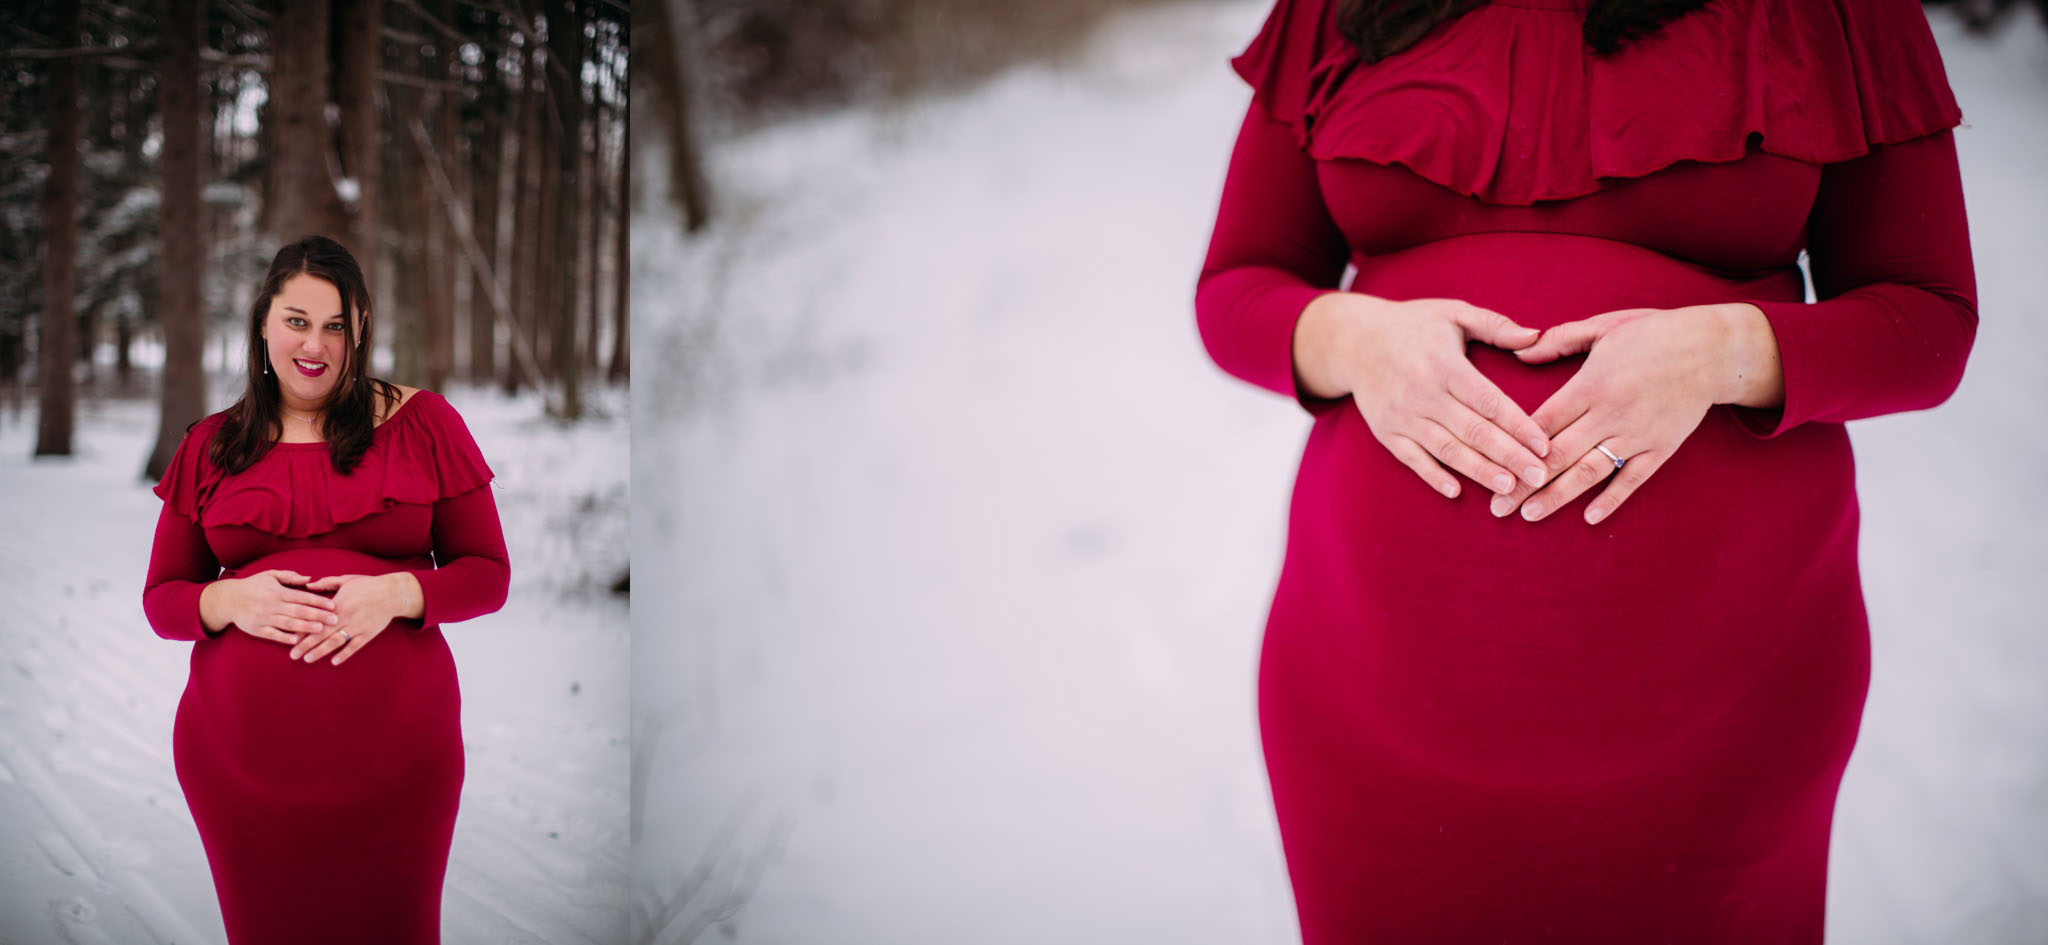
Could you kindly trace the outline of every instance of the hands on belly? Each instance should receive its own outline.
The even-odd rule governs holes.
[[[1608,517],[1684,443],[1715,403],[1776,407],[1784,397],[1781,365],[1771,326],[1755,305],[1736,303],[1611,311],[1538,332],[1496,312],[1456,299],[1389,300],[1359,293],[1334,292],[1319,297],[1303,310],[1294,339],[1294,362],[1302,390],[1324,398],[1350,394],[1375,438],[1433,489],[1452,499],[1461,491],[1455,472],[1492,489],[1491,512],[1501,518],[1520,508],[1523,520],[1536,522],[1603,482],[1613,479],[1584,513],[1589,525]],[[1467,340],[1511,351],[1522,363],[1536,365],[1587,352],[1585,364],[1529,416],[1473,365],[1464,353]]]
[[[397,618],[420,618],[424,613],[423,596],[417,578],[405,570],[378,575],[347,574],[330,576],[306,583],[309,591],[333,590],[332,605],[337,622],[324,629],[300,637],[293,647],[290,657],[312,663],[334,653],[333,665],[340,665],[387,628]]]
[[[1610,515],[1673,455],[1716,403],[1774,406],[1782,402],[1782,373],[1775,341],[1760,310],[1744,302],[1679,308],[1618,310],[1551,327],[1538,341],[1514,352],[1524,363],[1538,364],[1586,351],[1589,357],[1579,371],[1537,409],[1532,418],[1551,439],[1544,488],[1520,484],[1511,493],[1494,497],[1489,508],[1501,518],[1520,508],[1523,520],[1537,521],[1604,481],[1613,479],[1585,510],[1585,522],[1593,525]]]

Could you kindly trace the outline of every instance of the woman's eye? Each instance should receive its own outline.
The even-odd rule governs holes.
[[[295,328],[303,328],[307,323],[304,319],[296,317],[287,317],[286,324],[290,327]]]
[[[332,323],[329,323],[326,327],[329,331],[338,334],[342,333],[344,326],[339,322]]]

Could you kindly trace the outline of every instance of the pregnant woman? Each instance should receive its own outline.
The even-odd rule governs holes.
[[[438,942],[442,885],[464,772],[457,678],[440,625],[495,611],[507,597],[509,566],[485,461],[457,412],[435,393],[400,387],[366,375],[373,323],[361,270],[341,244],[315,235],[280,250],[249,313],[247,388],[237,403],[191,427],[156,491],[163,500],[144,593],[145,613],[158,636],[193,642],[190,674],[173,729],[176,771],[204,843],[231,944]]]
[[[1957,384],[1976,329],[1974,281],[1951,129],[1960,118],[1923,13],[1911,0],[1534,0],[1440,3],[1411,0],[1281,0],[1235,67],[1254,92],[1233,153],[1195,306],[1206,347],[1226,371],[1299,401],[1315,415],[1294,488],[1286,553],[1262,648],[1259,699],[1263,749],[1304,940],[1309,943],[1809,943],[1822,941],[1831,814],[1866,699],[1870,647],[1857,570],[1857,507],[1847,420],[1938,404]],[[1798,256],[1807,251],[1818,302],[1806,303]]]

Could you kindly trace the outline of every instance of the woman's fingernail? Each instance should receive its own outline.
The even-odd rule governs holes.
[[[1447,481],[1439,485],[1439,491],[1448,498],[1455,498],[1457,491],[1455,483]]]
[[[1505,494],[1513,490],[1514,484],[1513,479],[1504,472],[1495,476],[1492,481],[1492,488],[1496,493]]]
[[[1540,487],[1543,483],[1543,471],[1540,467],[1534,466],[1528,466],[1522,472],[1522,478],[1532,487]]]
[[[1540,458],[1547,457],[1548,447],[1547,443],[1541,440],[1533,438],[1526,443],[1535,454]]]
[[[1512,500],[1505,496],[1497,496],[1490,502],[1490,512],[1496,518],[1505,516],[1513,507]]]
[[[1522,515],[1525,520],[1533,522],[1539,519],[1543,513],[1543,508],[1540,503],[1530,502],[1522,506]]]
[[[327,624],[333,625],[338,623],[338,616],[330,613],[327,617]]]
[[[1607,515],[1606,510],[1596,505],[1589,508],[1586,514],[1586,521],[1590,524],[1596,524]]]

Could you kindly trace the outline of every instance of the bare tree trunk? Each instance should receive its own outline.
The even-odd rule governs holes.
[[[581,234],[578,240],[583,261],[582,276],[583,297],[580,307],[584,320],[581,371],[596,375],[602,364],[599,342],[605,325],[601,315],[601,273],[604,256],[601,250],[605,230],[603,217],[606,150],[604,144],[605,110],[600,97],[594,95],[592,113],[586,124],[588,131],[587,141],[582,150],[582,171],[579,182],[585,213],[580,225]]]
[[[559,172],[555,151],[557,147],[552,129],[555,120],[551,103],[542,95],[537,98],[536,174],[538,178],[533,267],[534,275],[532,306],[527,324],[530,332],[529,342],[539,356],[543,377],[534,379],[536,384],[556,382],[556,362],[551,358],[554,322],[559,316],[554,288],[556,265],[558,258],[555,226],[561,202],[557,188]]]
[[[312,233],[347,234],[347,220],[334,187],[328,163],[333,137],[327,122],[329,45],[329,5],[327,0],[278,0],[272,11],[272,65],[270,90],[271,150],[270,232],[282,243]]]
[[[76,218],[79,165],[79,68],[75,59],[61,58],[51,62],[51,117],[49,139],[50,168],[44,207],[45,278],[44,307],[40,319],[40,357],[38,437],[34,455],[72,455],[76,392],[73,376],[75,349]],[[79,4],[60,4],[56,40],[61,47],[79,45]]]
[[[204,170],[200,137],[202,117],[199,110],[201,30],[201,0],[170,0],[164,22],[164,50],[157,88],[162,129],[162,199],[159,322],[165,345],[158,437],[143,474],[152,481],[160,479],[189,426],[205,414],[206,382],[203,367],[205,324],[202,289],[207,260],[207,236],[200,199]],[[126,321],[122,319],[121,373],[126,377]]]
[[[432,197],[419,148],[402,131],[421,117],[423,93],[417,86],[393,81],[384,87],[391,127],[398,135],[387,150],[387,189],[394,197],[387,209],[387,227],[393,242],[390,283],[391,301],[383,317],[381,334],[390,339],[393,361],[392,379],[404,384],[429,388],[426,319],[434,304],[428,290],[433,276],[427,259],[432,212]],[[424,68],[418,42],[399,43],[400,52],[392,66],[395,74],[421,76]],[[391,27],[401,31],[420,29],[418,17],[394,6],[388,13]]]
[[[354,182],[356,194],[346,243],[356,255],[368,286],[377,288],[381,254],[382,145],[377,105],[383,63],[382,0],[339,0],[341,37],[336,98],[340,107],[343,169]]]
[[[505,133],[506,97],[498,71],[499,51],[492,45],[486,47],[482,103],[481,133],[477,135],[473,152],[475,187],[475,235],[483,255],[492,263],[492,272],[503,272],[498,256],[499,213]],[[495,376],[496,321],[489,306],[478,302],[491,296],[483,270],[473,270],[469,332],[469,378],[473,384],[488,384]]]
[[[631,165],[632,157],[631,134],[630,81],[619,89],[626,98],[618,112],[621,123],[620,136],[620,157],[616,180],[617,196],[616,230],[613,248],[615,256],[613,320],[615,328],[608,378],[615,383],[626,383],[629,378],[630,221],[632,216],[631,197]]]
[[[563,392],[563,419],[575,420],[581,417],[580,375],[582,366],[578,348],[577,287],[579,248],[577,237],[579,219],[576,180],[581,149],[582,106],[581,85],[583,55],[582,24],[572,0],[554,0],[548,7],[548,52],[553,63],[547,74],[557,116],[556,164],[558,176],[554,190],[561,202],[556,209],[554,224],[555,260],[555,304],[554,361]]]
[[[124,311],[116,320],[115,351],[115,363],[117,384],[123,392],[131,391],[134,380],[133,365],[131,355],[131,348],[135,333],[134,317],[130,314]]]
[[[537,51],[527,48],[519,58],[521,85],[517,98],[518,124],[516,139],[514,205],[510,208],[513,222],[512,233],[511,271],[514,331],[530,333],[527,327],[537,320],[535,285],[537,279],[541,189],[540,185],[541,101],[534,72],[539,66]],[[515,394],[522,383],[541,384],[541,378],[521,378],[515,362],[507,358],[501,384],[507,395]]]
[[[534,71],[530,121],[532,160],[530,167],[533,192],[532,241],[527,245],[532,276],[523,324],[528,331],[528,343],[537,355],[540,374],[528,380],[537,385],[552,383],[552,363],[548,357],[551,322],[552,295],[549,263],[553,256],[553,209],[557,202],[552,191],[555,165],[551,130],[554,120],[545,85],[545,54],[537,49],[529,59]]]
[[[683,211],[686,232],[696,232],[708,224],[711,213],[711,191],[703,169],[701,152],[694,135],[690,97],[693,84],[690,77],[691,57],[680,54],[674,14],[666,0],[637,4],[631,9],[646,12],[644,20],[636,19],[632,33],[633,61],[646,64],[647,73],[654,86],[656,113],[668,131],[670,199]]]
[[[427,205],[428,224],[425,241],[428,294],[423,303],[422,321],[426,332],[426,386],[437,391],[445,388],[454,371],[455,281],[458,276],[451,250],[454,240],[447,206],[434,197],[425,174],[421,174],[421,197]],[[421,161],[439,160],[441,173],[459,189],[466,172],[452,160],[455,153],[453,124],[455,113],[453,93],[446,91],[431,91],[422,108],[422,117],[433,131],[434,154],[421,154]],[[434,55],[422,63],[421,74],[434,82],[457,77],[455,44],[450,37],[432,31]],[[453,20],[453,0],[433,0],[428,6],[427,15],[444,26]]]

